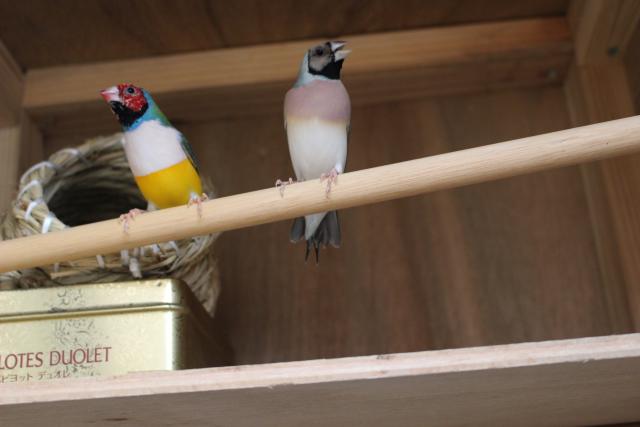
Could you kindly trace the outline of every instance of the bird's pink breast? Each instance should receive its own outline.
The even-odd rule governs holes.
[[[285,97],[284,113],[286,118],[316,118],[334,121],[344,121],[348,123],[350,120],[350,98],[342,82],[338,81],[315,81],[305,86],[292,88],[287,93]]]

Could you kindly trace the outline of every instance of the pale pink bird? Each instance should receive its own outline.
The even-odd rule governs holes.
[[[325,191],[328,198],[332,185],[337,184],[337,176],[344,171],[346,160],[351,108],[349,95],[340,79],[340,73],[344,60],[351,51],[342,49],[346,43],[341,41],[330,41],[312,48],[304,56],[296,83],[286,94],[284,105],[284,120],[290,154],[294,170],[298,181],[316,179],[327,180]],[[305,260],[309,257],[310,246],[314,246],[317,263],[319,255],[319,247],[330,244],[335,247],[340,247],[341,235],[337,211],[312,214],[295,219],[290,234],[291,242],[297,242],[305,238],[306,242]]]

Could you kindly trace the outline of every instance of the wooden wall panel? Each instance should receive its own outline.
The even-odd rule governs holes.
[[[603,298],[586,201],[578,168],[569,168],[555,171],[342,212],[344,248],[322,252],[320,266],[302,263],[303,247],[287,243],[288,224],[280,223],[224,234],[218,245],[224,289],[219,312],[236,350],[239,363],[248,363],[407,351],[606,334],[611,330]],[[354,112],[348,169],[357,169],[564,128],[568,126],[562,93],[557,89],[456,97],[371,107]],[[239,121],[186,128],[224,195],[256,189],[291,173],[279,115],[249,122]]]
[[[0,38],[0,128],[14,126],[19,122],[21,111],[21,103],[23,91],[23,75],[16,62]]]
[[[624,58],[624,62],[627,69],[627,74],[632,94],[632,97],[636,113],[640,112],[640,26],[638,26],[632,35],[629,44],[629,48]]]
[[[423,350],[609,334],[613,331],[602,288],[590,218],[579,168],[573,167],[340,212],[345,243],[341,249],[322,251],[320,265],[303,262],[304,248],[288,242],[289,223],[278,223],[225,233],[217,243],[223,286],[217,323],[229,334],[239,364]],[[571,127],[560,87],[519,90],[431,99],[355,108],[347,169],[353,170]],[[198,154],[206,174],[213,178],[220,196],[260,189],[292,174],[280,113],[261,116],[181,126]],[[64,145],[63,140],[48,140],[49,152]]]
[[[0,16],[11,18],[0,20],[0,39],[4,39],[21,66],[28,69],[46,66],[151,56],[319,37],[336,37],[341,35],[460,24],[544,16],[561,16],[566,11],[568,0],[538,0],[531,2],[504,0],[371,0],[364,2],[357,0],[328,1],[324,0],[246,0],[224,1],[200,0],[136,0],[124,1],[102,0],[85,1],[81,0],[27,1],[0,0]]]
[[[638,234],[635,230],[635,196],[637,165],[640,158],[637,154],[581,166],[597,248],[605,298],[608,302],[610,316],[616,333],[631,332],[640,325],[635,307],[640,300],[636,277],[640,277],[638,270]],[[618,61],[611,64],[579,67],[573,65],[565,84],[565,91],[572,124],[578,126],[626,117],[632,115],[633,109],[624,65]]]
[[[180,55],[163,55],[142,59],[53,67],[31,70],[26,74],[23,107],[35,119],[44,134],[60,136],[92,135],[113,128],[113,118],[98,93],[99,89],[123,82],[134,82],[150,91],[165,113],[176,123],[219,120],[223,118],[281,113],[283,95],[295,79],[303,53],[319,40],[296,41],[231,49],[220,49]],[[349,88],[354,106],[358,106],[443,95],[557,84],[563,80],[571,60],[572,42],[566,19],[559,17],[510,21],[417,30],[346,36],[355,54],[349,58],[343,81]]]
[[[634,114],[633,97],[633,67],[622,62],[626,58],[633,58],[638,52],[637,39],[634,35],[640,21],[640,2],[632,0],[577,0],[572,2],[568,16],[574,35],[576,57],[565,84],[565,91],[572,124],[578,126],[631,116]],[[640,156],[633,155],[582,166],[597,246],[605,295],[616,332],[627,332],[640,329],[640,223],[638,219],[639,198],[638,185]]]
[[[218,322],[232,340],[238,364],[409,351],[610,334],[613,329],[602,288],[589,212],[579,169],[573,167],[340,212],[345,240],[342,249],[322,251],[320,265],[303,262],[303,246],[288,243],[288,223],[278,223],[225,233],[217,244],[223,283]],[[540,90],[517,90],[363,107],[354,111],[348,169],[353,170],[570,127],[561,88],[554,87]],[[183,126],[206,170],[213,179],[221,196],[262,188],[292,174],[280,114]],[[48,151],[61,147],[64,141],[50,140]]]
[[[39,130],[33,123],[26,113],[22,113],[18,124],[12,127],[0,128],[0,218],[10,207],[17,194],[19,177],[28,167],[42,160],[44,149],[42,136]]]
[[[20,153],[20,126],[14,126],[12,127],[0,128],[0,219],[9,208],[12,200],[16,194],[18,169]]]
[[[640,176],[640,155],[626,159],[622,166],[628,174],[628,179],[624,180],[618,179],[611,183],[618,188],[620,192],[624,192],[627,202],[627,208],[621,219],[622,233],[635,237],[635,249],[640,248],[640,223],[637,218],[640,210],[638,203]],[[628,111],[628,115],[633,114],[640,114],[640,25],[636,25],[627,50],[624,60],[626,75],[626,80],[633,105]],[[631,276],[633,282],[628,293],[632,302],[630,310],[634,313],[635,330],[640,332],[640,284],[636,278],[640,278],[640,255],[638,250],[633,252],[629,250],[623,257],[627,265],[627,274]]]

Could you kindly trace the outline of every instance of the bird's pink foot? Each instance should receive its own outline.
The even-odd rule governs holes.
[[[119,221],[123,226],[123,231],[124,233],[128,233],[130,222],[131,221],[135,220],[135,217],[141,214],[146,212],[146,211],[139,209],[135,208],[137,209],[131,209],[128,213],[120,215],[119,220]]]
[[[280,192],[281,197],[284,197],[284,194],[286,186],[293,184],[295,181],[290,177],[287,181],[283,181],[279,179],[276,181],[275,186]]]
[[[327,180],[327,184],[326,186],[325,193],[327,197],[328,198],[331,191],[332,185],[337,185],[338,181],[338,176],[339,174],[335,167],[328,173],[323,173],[320,177],[320,181],[322,182],[326,180]]]
[[[194,194],[190,199],[186,207],[190,207],[194,204],[198,206],[197,207],[198,217],[201,218],[202,216],[202,203],[205,201],[209,200],[209,198],[206,193],[203,193],[199,196]]]

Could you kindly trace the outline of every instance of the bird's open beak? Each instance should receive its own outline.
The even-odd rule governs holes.
[[[331,43],[330,41],[332,51],[334,55],[336,61],[344,60],[351,52],[350,50],[343,50],[344,46],[346,46],[346,42],[342,41],[332,41]]]
[[[101,91],[101,95],[105,100],[107,102],[121,102],[118,90],[116,86],[112,86],[112,87],[105,89]]]

